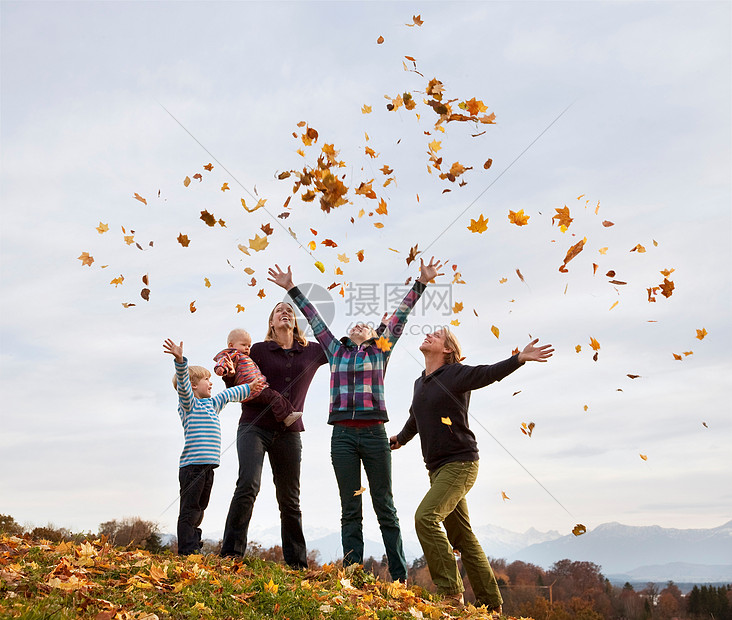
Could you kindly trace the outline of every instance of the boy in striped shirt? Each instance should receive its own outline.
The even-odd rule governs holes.
[[[185,442],[179,465],[180,499],[180,510],[177,524],[178,554],[186,555],[198,552],[201,547],[201,522],[210,497],[215,468],[219,466],[221,449],[221,435],[219,413],[226,403],[245,400],[253,390],[262,390],[263,382],[260,378],[251,383],[232,387],[211,398],[211,372],[200,366],[188,366],[187,360],[183,355],[183,342],[177,345],[167,338],[164,342],[164,352],[174,356],[175,374],[173,382],[179,397],[178,411],[184,430]]]

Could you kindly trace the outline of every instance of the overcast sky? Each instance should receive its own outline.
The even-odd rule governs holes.
[[[399,431],[407,417],[413,381],[424,368],[418,348],[425,331],[456,320],[467,364],[496,363],[535,336],[556,346],[548,364],[531,364],[471,397],[472,424],[481,450],[481,474],[468,498],[473,524],[569,533],[577,522],[591,529],[604,522],[684,528],[712,528],[732,518],[731,258],[730,2],[452,2],[448,3],[270,2],[2,2],[1,361],[5,384],[0,439],[0,511],[23,523],[95,530],[102,521],[132,515],[156,521],[173,533],[177,514],[177,465],[183,438],[171,382],[173,361],[161,351],[164,338],[180,339],[191,363],[209,366],[233,327],[244,327],[261,341],[269,312],[283,291],[265,280],[267,266],[292,264],[295,282],[336,286],[333,331],[341,335],[355,319],[376,320],[392,302],[383,291],[418,275],[418,262],[405,261],[412,246],[450,262],[394,350],[386,380],[389,435]],[[339,504],[329,456],[326,368],[315,376],[306,404],[301,501],[307,530],[338,530]],[[293,177],[278,181],[277,174],[313,164],[325,143],[338,150],[350,203],[327,213],[291,194]],[[393,454],[395,498],[406,538],[414,538],[412,515],[429,484],[417,440]],[[221,413],[224,452],[203,526],[205,534],[222,531],[236,475],[237,405]],[[441,80],[446,99],[483,101],[496,124],[452,122],[435,131],[436,113],[423,102],[428,81]],[[270,471],[266,468],[252,524],[254,533],[278,520]],[[453,183],[428,170],[430,142],[438,140],[444,173],[455,162],[471,168]],[[373,213],[379,202],[354,193],[360,183],[371,181],[388,214]],[[649,302],[648,289],[664,282],[663,269],[674,284],[672,295]],[[387,100],[412,92],[417,108],[387,111]],[[273,230],[263,251],[245,249],[267,223]],[[551,218],[566,205],[574,219],[564,233]],[[301,120],[319,132],[318,142],[306,148]],[[367,535],[379,539],[373,513],[366,500]],[[585,239],[584,249],[559,271],[569,248]],[[204,209],[227,224],[208,227],[199,217]],[[530,216],[524,227],[508,222],[509,210]],[[480,215],[489,222],[482,234],[467,229]],[[266,207],[248,214],[240,201],[251,207],[266,198]],[[357,306],[372,289],[375,306]],[[595,362],[590,338],[600,343]],[[531,438],[520,430],[533,421]]]

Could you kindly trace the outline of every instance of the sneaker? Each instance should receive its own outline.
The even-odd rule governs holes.
[[[290,414],[283,420],[283,424],[287,427],[288,427],[296,421],[302,417],[303,413],[301,412],[294,412]]]
[[[456,594],[450,594],[444,595],[444,601],[452,606],[460,608],[464,607],[464,600],[463,593],[458,593]]]

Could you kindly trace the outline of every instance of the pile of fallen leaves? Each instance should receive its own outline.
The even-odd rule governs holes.
[[[170,554],[152,554],[146,551],[115,548],[103,540],[80,543],[64,542],[57,544],[34,541],[27,537],[3,536],[0,540],[0,617],[92,618],[96,620],[152,620],[171,617],[212,618],[367,619],[410,618],[492,618],[485,608],[466,607],[458,610],[417,587],[409,588],[400,583],[382,582],[358,566],[343,568],[329,563],[316,570],[296,571],[275,563],[253,558],[237,560],[197,555],[182,557]]]

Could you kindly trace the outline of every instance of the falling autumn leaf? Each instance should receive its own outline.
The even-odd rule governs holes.
[[[380,336],[375,342],[375,344],[381,351],[386,352],[390,351],[392,347],[392,344],[390,340],[382,336]]]
[[[586,237],[582,240],[570,247],[563,261],[563,265],[559,267],[559,271],[563,273],[567,273],[566,265],[582,251],[586,242]]]
[[[246,311],[245,310],[245,307],[240,304],[236,304],[236,307],[237,313]]]
[[[358,489],[359,490],[354,491],[353,495],[354,497],[362,495],[366,490],[363,486]]]
[[[216,218],[210,213],[206,210],[200,212],[200,219],[210,227],[215,226],[216,222]]]
[[[260,289],[260,290],[257,294],[257,298],[258,296],[261,300],[262,299],[267,296],[264,290],[265,289]]]
[[[316,248],[317,247],[315,241],[311,240],[308,244],[308,248],[310,251],[314,251]]]
[[[480,214],[478,220],[470,219],[470,225],[467,227],[470,232],[477,233],[481,233],[481,234],[487,230],[488,219],[484,219],[484,215]]]
[[[377,44],[379,44],[379,45],[384,43],[384,38],[383,36],[379,36],[377,40]]]
[[[441,423],[447,425],[447,426],[451,426],[452,424],[452,422],[450,418],[448,417],[441,417]]]
[[[421,18],[421,14],[419,15],[413,16],[413,21],[414,22],[405,24],[410,27],[418,26],[422,26],[423,22],[424,23],[422,19]]]
[[[646,253],[646,250],[641,244],[637,244],[635,247],[630,250],[630,252]]]
[[[143,288],[140,293],[141,297],[146,301],[149,301],[150,292],[150,288]]]
[[[614,226],[614,223],[606,220],[607,221],[603,221],[602,224],[605,227],[609,227]]]
[[[316,261],[314,264],[317,269],[322,273],[324,273],[325,269],[325,268],[324,264],[320,261]]]
[[[639,454],[640,458],[644,461],[647,461],[648,458],[647,455],[641,454]]]
[[[98,234],[102,234],[108,231],[109,229],[108,225],[101,222],[100,222],[98,227],[95,229],[100,233]]]
[[[123,275],[118,276],[118,277],[111,280],[110,283],[116,287],[124,282],[124,278],[125,279]]]
[[[599,343],[594,337],[590,337],[590,345],[593,350],[597,351],[601,348]]]
[[[510,500],[510,498],[506,493],[505,491],[501,491],[501,496],[503,501]]]
[[[566,229],[569,227],[573,219],[570,215],[569,209],[566,205],[562,208],[555,208],[556,214],[552,218],[553,225],[555,221]]]
[[[489,169],[491,166],[493,162],[493,160],[489,158],[483,165],[484,169]]]
[[[255,234],[255,236],[253,239],[249,239],[249,247],[256,252],[264,250],[269,244],[269,242],[266,235],[260,238],[258,234]]]
[[[500,334],[499,328],[494,325],[491,327],[491,331],[496,338],[498,339]]]
[[[527,424],[523,422],[520,429],[522,433],[530,437],[532,436],[533,430],[535,427],[535,423],[531,422]]]
[[[147,205],[147,200],[136,193],[134,193],[134,198],[143,203],[146,205]]]
[[[663,282],[660,286],[661,292],[664,297],[668,298],[672,295],[674,288],[674,283],[666,278],[665,277]]]
[[[407,257],[406,260],[407,265],[408,265],[415,260],[417,255],[420,253],[418,249],[418,244],[415,245],[415,246],[411,248]]]
[[[582,524],[576,524],[574,528],[572,529],[572,533],[576,536],[584,535],[583,534],[587,531],[585,526]]]
[[[189,303],[189,309],[191,313],[195,313],[197,309],[196,310],[195,304],[195,300]]]
[[[88,252],[84,251],[77,259],[82,261],[82,266],[86,265],[87,266],[91,266],[94,261],[94,259]]]
[[[680,361],[684,358],[680,355],[675,353],[672,353],[673,356],[675,360]]]
[[[696,332],[696,338],[702,341],[707,334],[707,332],[705,328],[701,328],[703,329],[697,329]]]
[[[450,324],[456,327],[460,325],[460,321],[457,319],[455,319],[450,321]]]
[[[204,164],[203,168],[208,171],[212,171],[214,166],[210,163],[209,163],[205,165]]]
[[[523,208],[516,212],[509,210],[508,218],[510,223],[512,223],[518,226],[522,226],[527,225],[530,218],[530,216],[524,214]]]
[[[351,261],[350,260],[345,253],[341,254],[337,254],[337,257],[340,262],[344,263],[348,263]]]
[[[363,262],[364,258],[364,250],[359,250],[356,252],[356,256],[359,262]]]
[[[187,235],[181,233],[177,238],[177,241],[184,247],[188,247],[190,241]]]
[[[224,182],[222,186],[221,187],[221,191],[224,192],[230,189],[227,182]]]
[[[186,176],[183,181],[183,183],[184,187],[188,187],[190,185],[191,181],[190,177]]]
[[[272,235],[274,231],[271,225],[272,224],[267,223],[263,224],[260,228],[267,236]]]

